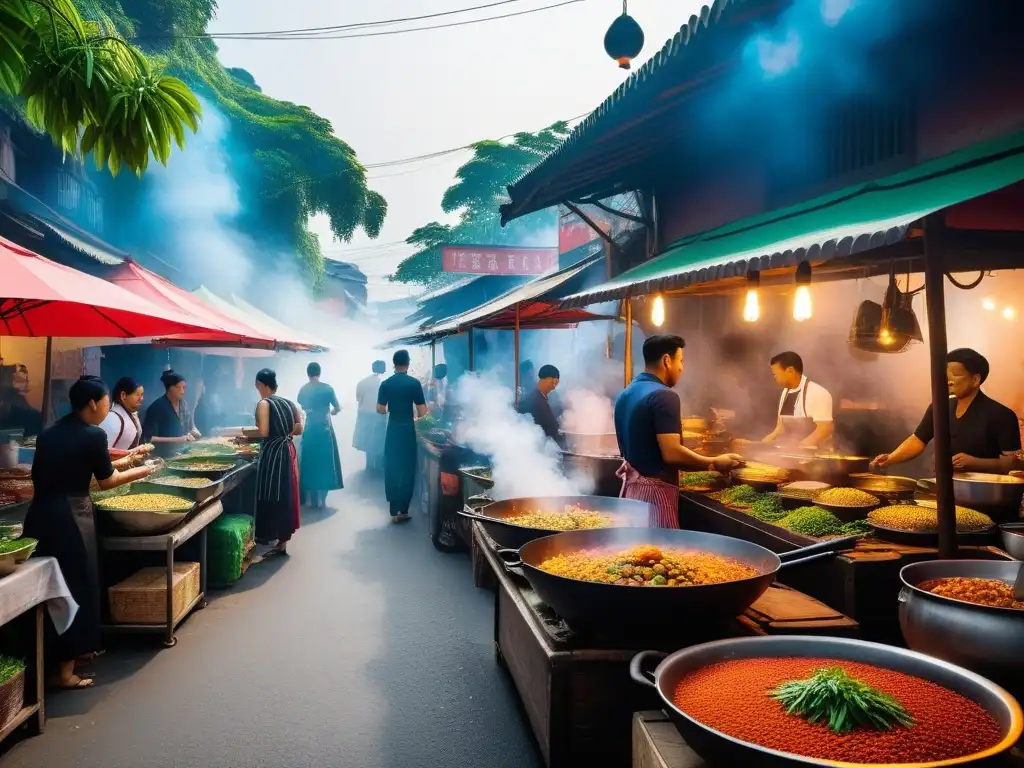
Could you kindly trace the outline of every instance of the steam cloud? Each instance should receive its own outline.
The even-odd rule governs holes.
[[[613,407],[610,399],[604,396],[586,389],[572,389],[565,396],[566,409],[562,418],[562,427],[565,432],[593,435],[600,434],[610,434],[615,432],[614,423]]]
[[[490,375],[465,374],[460,380],[454,396],[464,417],[456,437],[464,446],[491,458],[494,484],[491,494],[495,500],[536,496],[586,495],[593,491],[594,480],[587,476],[565,476],[560,469],[559,451],[530,417],[516,413],[510,406],[514,393]]]

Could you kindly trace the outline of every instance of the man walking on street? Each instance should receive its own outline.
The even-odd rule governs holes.
[[[385,490],[393,523],[401,523],[410,520],[408,511],[414,493],[417,464],[417,441],[414,420],[428,415],[421,383],[408,374],[410,359],[409,351],[402,349],[393,355],[394,374],[381,383],[378,393],[377,412],[389,416],[385,442]]]

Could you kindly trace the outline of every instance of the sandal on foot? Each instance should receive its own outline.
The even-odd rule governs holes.
[[[94,685],[94,680],[90,677],[83,677],[77,674],[74,674],[66,680],[59,680],[53,681],[53,687],[62,690],[78,690],[90,688]]]

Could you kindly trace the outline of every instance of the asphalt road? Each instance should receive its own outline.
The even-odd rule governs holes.
[[[48,697],[49,721],[44,735],[16,743],[0,760],[0,768],[167,768],[198,764],[207,768],[539,768],[542,764],[512,683],[495,664],[492,639],[493,595],[474,587],[467,555],[444,555],[432,549],[421,515],[400,528],[389,525],[381,484],[348,469],[345,490],[331,495],[327,512],[317,515],[304,510],[303,525],[290,546],[291,558],[274,558],[255,565],[233,589],[215,593],[208,608],[191,616],[179,630],[177,647],[158,651],[159,641],[141,637],[117,642],[97,664],[95,690],[56,693]]]

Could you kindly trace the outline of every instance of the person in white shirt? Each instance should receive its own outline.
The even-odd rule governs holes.
[[[132,377],[123,377],[116,384],[111,394],[111,407],[107,416],[100,425],[106,434],[109,449],[132,450],[141,444],[142,429],[138,414],[144,399],[144,387]]]
[[[777,424],[774,430],[763,439],[763,443],[815,448],[822,447],[831,439],[834,431],[832,395],[823,387],[804,376],[803,360],[796,352],[787,351],[774,356],[770,362],[772,374],[776,382],[783,390],[779,403]]]

